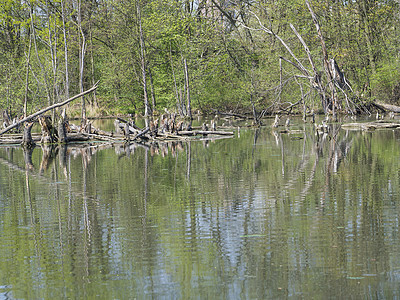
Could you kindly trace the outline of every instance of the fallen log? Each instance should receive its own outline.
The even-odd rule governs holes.
[[[90,137],[85,133],[72,133],[68,135],[68,143],[75,142],[89,141],[90,139]]]
[[[351,130],[366,130],[385,129],[396,128],[400,128],[400,123],[382,122],[369,122],[365,123],[349,123],[343,124],[340,126],[344,129]]]
[[[82,133],[83,136],[87,136],[90,140],[90,138],[92,139],[104,141],[111,141],[109,142],[117,141],[121,141],[122,139],[122,137],[119,138],[96,133],[90,133],[92,134],[86,133]]]
[[[1,131],[0,130],[0,135],[2,135],[7,132],[14,128],[18,127],[19,125],[23,123],[31,120],[50,110],[60,107],[61,107],[76,99],[96,90],[98,86],[97,87],[98,81],[93,87],[88,90],[83,92],[68,99],[63,102],[54,104],[37,112],[30,115],[11,125]]]
[[[149,128],[148,127],[144,129],[143,130],[143,131],[139,133],[134,137],[132,138],[135,140],[139,138],[145,137],[143,136],[149,132]]]
[[[243,115],[235,113],[228,112],[230,113],[224,112],[220,112],[219,110],[215,110],[215,114],[222,115],[220,116],[234,117],[244,119],[248,119],[252,117],[250,117]]]
[[[380,103],[372,103],[373,105],[383,111],[392,111],[390,112],[400,113],[400,107],[395,105]]]
[[[195,130],[191,131],[179,131],[178,134],[179,135],[193,136],[198,135],[231,135],[235,134],[233,132],[223,131],[212,131],[198,130]]]

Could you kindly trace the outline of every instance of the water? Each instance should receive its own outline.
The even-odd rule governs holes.
[[[35,147],[31,159],[18,147],[0,149],[0,298],[60,299],[65,298],[139,299],[148,298],[208,299],[365,298],[400,298],[400,205],[399,146],[400,130],[378,130],[373,132],[345,131],[334,125],[329,135],[316,135],[313,127],[299,123],[290,134],[274,132],[270,128],[237,130],[233,139],[162,144],[149,148],[133,144],[129,150],[123,146],[97,143],[51,149]]]

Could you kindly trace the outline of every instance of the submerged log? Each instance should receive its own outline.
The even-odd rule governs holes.
[[[182,131],[178,132],[178,135],[194,136],[197,135],[231,135],[235,134],[233,132],[223,131],[218,131],[200,130],[195,130],[191,131]]]

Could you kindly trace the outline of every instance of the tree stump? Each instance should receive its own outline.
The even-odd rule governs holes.
[[[50,116],[42,116],[38,118],[41,129],[42,135],[41,142],[42,144],[46,144],[53,143],[57,141],[57,135],[55,129],[54,127],[53,129],[52,121]]]
[[[58,123],[58,142],[62,144],[64,144],[68,142],[68,139],[66,131],[65,119],[61,117]]]
[[[31,130],[34,123],[32,122],[26,122],[24,126],[24,131],[23,136],[22,143],[21,143],[24,148],[29,149],[33,148],[36,145],[32,138]]]

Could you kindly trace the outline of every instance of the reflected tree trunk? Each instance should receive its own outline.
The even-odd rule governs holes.
[[[150,150],[146,149],[145,148],[144,167],[144,215],[146,219],[147,211],[147,207],[148,189],[148,151]]]
[[[258,127],[254,132],[253,146],[252,149],[252,156],[254,159],[254,154],[258,138],[260,131],[260,130]]]
[[[26,168],[25,175],[25,181],[26,195],[29,207],[30,215],[30,220],[34,237],[34,242],[36,254],[40,262],[41,258],[40,247],[38,246],[42,243],[40,243],[40,235],[41,237],[40,227],[36,220],[36,211],[33,204],[31,194],[29,178],[29,170],[30,169]],[[31,157],[31,152],[30,155]]]
[[[58,147],[60,147],[59,154],[59,164],[63,171],[64,175],[67,181],[68,179],[67,162],[67,151],[68,147],[66,144],[62,144]]]
[[[187,175],[187,181],[190,181],[191,164],[191,143],[190,140],[187,144],[187,172],[186,177]]]
[[[49,166],[56,154],[55,155],[55,150],[53,145],[43,144],[41,145],[42,153],[42,159],[40,164],[39,173],[41,175],[47,170]]]
[[[34,170],[34,166],[32,162],[32,157],[33,149],[35,148],[29,147],[24,147],[23,150],[25,164],[25,168],[28,170]]]
[[[285,160],[284,147],[283,143],[282,134],[279,133],[279,141],[281,149],[281,156],[282,164],[281,168],[282,172],[282,177],[286,176],[285,175]]]
[[[88,281],[89,273],[89,249],[91,242],[91,233],[89,216],[88,209],[87,183],[87,164],[86,159],[83,154],[82,157],[82,167],[83,175],[82,173],[83,181],[82,179],[83,201],[83,206],[84,228],[84,237],[83,235],[84,243],[84,256],[85,268],[87,279]]]

